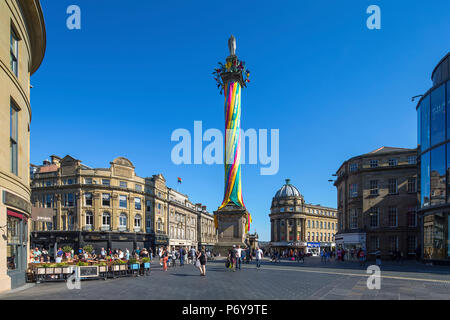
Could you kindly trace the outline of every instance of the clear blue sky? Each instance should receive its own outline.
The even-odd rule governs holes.
[[[244,202],[253,216],[252,232],[256,229],[262,241],[270,239],[270,221],[268,216],[272,198],[287,177],[298,187],[307,202],[336,207],[336,190],[327,180],[347,158],[384,146],[416,147],[416,106],[411,97],[425,92],[431,85],[430,74],[435,65],[450,49],[450,1],[363,1],[241,1],[232,8],[226,1],[172,1],[42,0],[47,32],[47,50],[42,66],[32,78],[31,163],[39,163],[53,154],[61,156],[69,154],[94,167],[107,167],[116,156],[125,156],[133,162],[140,177],[163,172],[170,187],[176,188],[177,176],[184,178],[179,191],[188,194],[193,202],[203,202],[211,212],[219,206],[223,197],[223,167],[218,165],[174,165],[169,155],[175,143],[170,141],[171,132],[179,127],[193,131],[193,120],[203,120],[203,128],[224,128],[223,98],[219,94],[211,74],[214,67],[228,55],[227,40],[232,33],[237,39],[237,53],[251,71],[251,84],[242,94],[242,128],[280,129],[280,168],[277,175],[261,177],[258,165],[243,165],[242,172]],[[66,8],[72,4],[80,5],[82,15],[81,30],[68,30]],[[368,30],[366,9],[371,3],[381,7],[381,30]]]

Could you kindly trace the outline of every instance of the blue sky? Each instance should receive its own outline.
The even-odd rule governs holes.
[[[188,194],[193,202],[203,202],[212,213],[223,199],[223,167],[219,165],[174,165],[170,156],[175,143],[170,141],[172,131],[180,127],[193,131],[194,120],[202,120],[204,129],[224,127],[223,102],[211,74],[214,67],[228,55],[227,40],[232,33],[237,39],[237,53],[251,71],[251,83],[242,95],[241,128],[280,129],[280,168],[276,175],[260,176],[260,165],[242,165],[243,200],[253,217],[252,233],[256,229],[262,241],[270,238],[269,211],[272,197],[288,177],[310,203],[336,207],[336,190],[327,180],[346,159],[384,146],[415,147],[417,138],[415,103],[411,102],[411,97],[425,92],[431,85],[430,75],[435,65],[449,51],[450,1],[331,1],[242,1],[232,9],[223,1],[173,1],[41,0],[47,27],[47,50],[43,63],[32,79],[31,163],[40,163],[52,154],[63,156],[69,154],[94,167],[107,167],[116,156],[125,156],[133,162],[140,177],[162,172],[170,187],[176,188],[178,175],[184,179],[179,191]],[[73,3],[81,7],[81,30],[68,30],[66,8]],[[373,3],[381,7],[381,30],[368,30],[366,8]]]

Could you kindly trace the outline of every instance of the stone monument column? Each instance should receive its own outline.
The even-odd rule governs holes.
[[[225,173],[224,195],[222,203],[218,209],[214,214],[215,225],[218,230],[219,236],[218,242],[215,246],[214,250],[224,256],[233,245],[239,245],[242,247],[247,247],[246,240],[246,235],[249,230],[251,221],[251,215],[247,210],[243,202],[241,179],[241,166],[240,162],[241,152],[240,118],[241,114],[241,90],[246,87],[248,80],[249,72],[245,67],[245,63],[239,60],[236,54],[236,39],[231,35],[228,44],[230,54],[226,59],[226,64],[219,63],[219,66],[214,73],[220,93],[224,92],[225,137],[225,151],[224,155]]]

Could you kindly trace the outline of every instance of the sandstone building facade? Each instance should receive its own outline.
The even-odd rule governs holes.
[[[46,214],[34,217],[32,234],[32,246],[45,247],[52,251],[57,247],[69,245],[75,248],[90,244],[98,251],[102,248],[132,249],[138,247],[155,248],[161,246],[176,246],[197,247],[197,227],[198,221],[197,206],[188,201],[188,197],[166,186],[166,181],[161,173],[145,179],[136,175],[134,165],[127,158],[119,157],[110,162],[110,168],[92,168],[82,164],[80,160],[67,156],[62,159],[56,156],[51,156],[51,161],[44,161],[43,165],[33,167],[32,192],[32,203],[35,208],[50,208]]]
[[[44,57],[46,45],[46,32],[42,9],[38,0],[2,0],[0,4],[0,230],[3,235],[0,239],[0,291],[6,290],[17,287],[25,283],[25,274],[29,249],[29,223],[31,215],[29,168],[30,150],[30,125],[32,117],[30,98],[30,76],[36,72]]]
[[[271,240],[270,247],[275,250],[296,249],[302,250],[306,253],[318,253],[320,249],[327,248],[332,250],[335,245],[335,234],[337,231],[337,210],[333,208],[305,203],[304,198],[300,193],[296,187],[291,184],[289,179],[286,179],[286,184],[279,189],[272,200],[271,213],[269,214],[271,226]]]
[[[336,174],[337,178],[334,184],[337,188],[338,214],[338,233],[336,237],[336,244],[343,247],[348,251],[354,248],[365,248],[369,255],[379,248],[385,258],[389,258],[394,251],[400,251],[404,257],[413,257],[420,243],[419,222],[417,218],[417,189],[418,179],[416,157],[417,159],[417,149],[382,147],[369,153],[351,158],[342,164]]]

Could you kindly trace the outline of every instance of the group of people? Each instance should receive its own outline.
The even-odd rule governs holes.
[[[257,268],[260,268],[261,264],[261,260],[263,259],[264,254],[263,250],[257,247],[252,251],[250,248],[244,249],[239,245],[233,245],[233,247],[229,250],[226,263],[226,267],[234,271],[241,270],[241,266],[245,257],[245,261],[248,265],[254,256]]]
[[[103,247],[97,255],[95,249],[88,250],[80,248],[76,251],[73,249],[64,251],[60,246],[52,256],[46,248],[41,249],[37,248],[31,249],[30,256],[30,263],[48,263],[52,262],[59,263],[63,261],[68,261],[70,262],[75,260],[82,261],[90,261],[107,260],[111,261],[118,260],[130,260],[131,258],[138,259],[146,257],[152,259],[153,254],[151,249],[147,250],[146,248],[141,249],[138,247],[130,252],[129,248],[121,249],[111,249],[105,250]]]
[[[301,250],[293,249],[295,250],[290,249],[291,250],[286,250],[278,251],[280,250],[275,250],[271,252],[271,262],[280,262],[281,258],[285,258],[293,260],[300,262],[300,261],[304,262],[305,254],[302,248]]]
[[[194,264],[199,270],[201,276],[206,276],[206,264],[207,260],[212,258],[213,254],[203,246],[200,250],[196,250],[193,246],[189,251],[186,247],[173,248],[171,251],[170,248],[164,247],[160,247],[157,251],[158,255],[160,264],[163,268],[164,271],[167,271],[169,266],[176,267],[178,259],[181,267],[185,265],[185,262]]]

